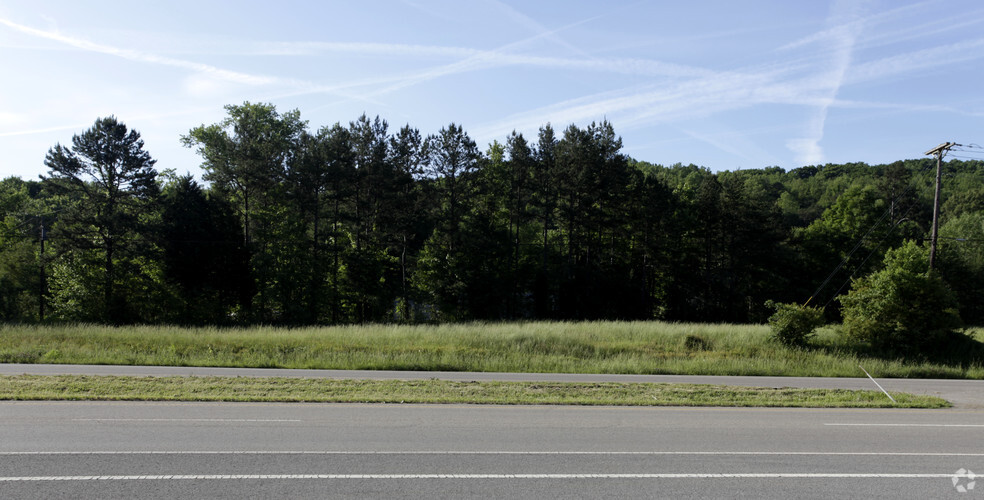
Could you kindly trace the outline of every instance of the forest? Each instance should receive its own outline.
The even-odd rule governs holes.
[[[201,156],[202,182],[176,171],[192,166],[157,165],[137,132],[113,116],[99,119],[64,145],[54,144],[43,159],[48,171],[36,181],[10,177],[0,181],[0,322],[93,322],[110,324],[291,325],[513,320],[658,319],[677,321],[762,323],[771,315],[767,300],[824,307],[829,320],[838,320],[838,300],[855,280],[878,269],[886,252],[911,240],[923,245],[930,235],[936,160],[928,157],[878,165],[855,163],[713,172],[698,165],[658,165],[627,157],[611,122],[555,130],[546,123],[535,138],[515,133],[482,149],[455,123],[427,136],[409,125],[396,129],[377,116],[312,129],[296,110],[281,113],[271,104],[228,105],[224,121],[192,127],[180,140]],[[956,295],[964,323],[984,325],[984,161],[951,158],[945,163],[937,270]]]

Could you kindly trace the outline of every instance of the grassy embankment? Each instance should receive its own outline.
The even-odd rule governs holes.
[[[822,329],[810,349],[787,348],[769,340],[769,328],[761,325],[722,325],[649,322],[510,323],[436,325],[380,325],[298,328],[259,327],[240,329],[162,327],[42,326],[0,325],[0,363],[53,363],[348,369],[659,374],[750,375],[845,377],[864,376],[857,366],[861,364],[875,377],[963,378],[984,379],[984,330],[970,331],[977,340],[952,349],[950,355],[936,359],[882,359],[865,355],[864,351],[843,342],[832,329]]]

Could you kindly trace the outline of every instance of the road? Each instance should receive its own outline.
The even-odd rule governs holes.
[[[897,498],[982,498],[984,486],[960,495],[953,483],[957,470],[984,471],[984,409],[915,410],[858,410],[427,405],[36,402],[0,402],[0,498],[656,498],[790,498],[870,497]],[[957,486],[968,489],[969,478],[956,477]]]
[[[600,382],[637,382],[709,384],[763,387],[829,388],[879,390],[869,378],[851,378],[719,376],[642,375],[462,372],[432,372],[348,370],[311,370],[244,368],[138,366],[39,364],[0,364],[0,375],[36,374],[41,375],[64,374],[95,375],[168,376],[292,377],[351,379],[434,379],[465,381],[491,381]],[[879,379],[878,381],[886,390],[938,396],[948,400],[958,408],[984,408],[984,380],[922,379]]]

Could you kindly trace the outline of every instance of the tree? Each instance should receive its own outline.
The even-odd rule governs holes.
[[[653,174],[646,174],[640,169],[632,169],[628,196],[625,204],[629,210],[627,215],[631,228],[631,244],[629,254],[631,269],[631,281],[634,285],[634,295],[627,301],[633,305],[639,317],[648,319],[665,317],[668,311],[666,290],[671,279],[673,268],[669,261],[671,242],[675,241],[668,228],[672,225],[672,208],[678,203],[667,185]]]
[[[705,169],[692,166],[677,166],[672,168],[667,178],[676,177],[671,182],[677,199],[674,207],[670,210],[673,215],[666,220],[668,233],[675,235],[674,251],[668,255],[671,270],[668,279],[667,307],[671,318],[680,320],[699,321],[717,321],[721,316],[721,294],[725,292],[723,265],[724,254],[727,250],[723,235],[722,196],[722,186],[716,175]]]
[[[533,294],[535,316],[539,318],[548,318],[554,314],[556,299],[559,293],[556,287],[556,273],[551,271],[557,253],[549,238],[555,227],[555,215],[558,203],[556,156],[557,139],[552,127],[549,123],[539,129],[537,145],[533,152],[534,160],[531,183],[531,208],[540,227],[540,257],[534,281]]]
[[[43,319],[43,311],[39,310],[39,302],[43,294],[43,286],[39,268],[38,241],[41,235],[44,219],[37,215],[44,210],[31,198],[28,183],[18,178],[12,177],[0,181],[0,321],[15,322]]]
[[[530,246],[524,237],[524,232],[533,215],[532,204],[532,184],[536,160],[533,150],[523,136],[514,132],[508,137],[506,147],[509,157],[506,170],[507,190],[505,194],[505,203],[508,216],[510,253],[509,275],[510,285],[508,303],[508,316],[514,319],[525,307],[521,300],[523,282],[534,276],[536,272],[535,268],[526,264],[524,248],[529,250]]]
[[[46,188],[52,195],[67,197],[67,204],[60,216],[60,223],[53,232],[56,237],[66,241],[71,248],[78,251],[96,251],[102,256],[102,303],[99,317],[114,324],[126,320],[127,294],[116,293],[118,259],[132,259],[147,242],[136,237],[146,228],[151,205],[157,201],[160,192],[156,179],[155,160],[143,149],[144,143],[137,131],[127,129],[126,125],[112,117],[98,119],[92,127],[80,135],[73,136],[71,149],[57,143],[47,154],[45,163],[49,170],[48,177],[43,178]]]
[[[975,187],[958,191],[954,193],[946,199],[941,209],[941,213],[944,218],[944,222],[968,213],[977,213],[984,212],[984,187],[979,186],[980,178],[976,178],[975,182],[978,183]]]
[[[416,263],[416,256],[431,229],[430,222],[423,205],[420,187],[417,181],[423,174],[423,166],[427,153],[424,140],[418,130],[406,125],[394,136],[390,140],[389,155],[388,159],[394,171],[393,185],[394,192],[391,198],[389,209],[384,212],[384,227],[388,227],[388,244],[391,254],[398,257],[399,263],[398,275],[390,281],[399,284],[399,318],[405,321],[413,318],[410,278]]]
[[[980,325],[984,323],[984,267],[984,212],[967,213],[951,218],[940,228],[940,243],[939,253],[941,274],[956,294],[960,305],[961,316],[969,324]]]
[[[730,294],[727,299],[726,312],[722,318],[727,321],[762,321],[770,314],[762,305],[766,298],[780,296],[783,290],[788,287],[787,268],[786,246],[784,240],[787,233],[782,226],[781,215],[770,195],[758,181],[762,178],[740,171],[724,177],[722,184],[722,203],[721,207],[724,273],[727,277],[725,288]]]
[[[883,175],[878,180],[877,185],[888,205],[889,219],[892,224],[896,224],[905,218],[912,207],[916,205],[918,201],[916,194],[911,187],[912,172],[906,168],[903,162],[899,161],[885,167]]]
[[[203,125],[190,130],[181,140],[186,147],[195,147],[204,160],[202,167],[205,172],[204,179],[235,193],[243,221],[243,238],[248,246],[251,241],[251,215],[258,198],[262,198],[271,187],[282,181],[286,163],[306,125],[300,118],[300,113],[296,110],[280,115],[272,104],[252,104],[247,102],[240,106],[230,105],[225,106],[229,116],[220,123],[207,126]]]
[[[361,250],[364,244],[372,246],[375,242],[371,241],[378,226],[377,220],[380,216],[386,197],[391,194],[390,183],[393,177],[387,157],[389,143],[388,123],[378,117],[371,121],[365,114],[350,124],[349,129],[355,164],[354,193],[354,216],[356,249]]]
[[[567,246],[565,282],[561,287],[561,307],[568,318],[590,318],[621,315],[612,309],[613,303],[608,291],[625,277],[620,274],[621,263],[619,244],[625,241],[617,236],[624,220],[624,204],[629,180],[627,160],[620,152],[621,142],[608,121],[582,129],[573,125],[569,126],[555,148],[557,195],[560,225],[566,230]]]
[[[307,126],[296,109],[280,115],[272,104],[254,104],[247,102],[240,106],[232,105],[225,106],[229,116],[220,123],[196,127],[180,139],[186,147],[197,147],[197,151],[203,158],[204,180],[211,182],[215,191],[228,193],[242,220],[242,237],[250,258],[250,268],[257,283],[257,310],[253,311],[253,303],[246,304],[248,314],[259,314],[269,320],[276,310],[284,310],[274,303],[279,294],[281,304],[295,305],[293,298],[285,296],[283,287],[275,291],[275,285],[293,282],[294,276],[284,276],[282,271],[296,271],[297,266],[281,259],[287,246],[274,241],[285,236],[297,236],[292,228],[283,228],[284,224],[296,223],[298,218],[289,216],[284,211],[287,207],[281,198],[284,194],[287,165],[298,151],[300,138]],[[260,246],[253,244],[257,239],[264,244]]]
[[[465,214],[471,209],[472,177],[478,167],[480,154],[475,143],[461,127],[452,123],[440,131],[438,135],[428,136],[425,147],[428,153],[427,171],[435,191],[435,205],[433,212],[437,225],[422,249],[417,275],[417,286],[432,298],[446,318],[459,319],[467,314],[467,257],[464,246],[465,226]]]
[[[429,136],[425,146],[428,153],[428,173],[437,183],[441,204],[438,210],[441,215],[439,218],[443,223],[441,228],[448,234],[452,251],[458,239],[464,214],[468,207],[464,205],[469,200],[471,191],[470,176],[477,170],[480,154],[476,144],[460,126],[453,123],[439,131],[438,135]]]
[[[391,202],[396,190],[394,185],[396,176],[388,152],[389,144],[388,123],[377,116],[373,121],[364,114],[349,126],[353,158],[355,163],[352,204],[354,247],[343,255],[349,295],[355,306],[356,319],[361,323],[382,315],[398,292],[387,288],[385,277],[395,266],[395,257],[389,258],[385,247],[386,241],[390,236],[389,228],[383,224],[394,217],[387,215],[387,209],[393,206]]]
[[[172,317],[182,323],[227,323],[235,305],[247,302],[254,292],[249,272],[246,252],[239,234],[238,223],[231,207],[222,199],[209,195],[188,175],[177,179],[165,188],[163,199],[162,222],[160,234],[165,279],[177,288],[181,311],[172,311]]]
[[[891,250],[885,256],[884,269],[854,281],[849,293],[839,298],[843,308],[844,326],[848,335],[865,343],[882,352],[894,354],[916,354],[939,349],[940,345],[961,323],[954,294],[935,272],[928,272],[928,251],[910,240],[899,248]]]
[[[821,217],[815,220],[806,228],[796,232],[800,248],[804,281],[819,284],[831,270],[839,271],[830,276],[832,287],[812,298],[811,302],[825,304],[841,291],[833,287],[845,283],[852,276],[858,276],[869,272],[881,259],[886,249],[898,246],[901,240],[896,227],[888,218],[890,214],[887,204],[874,187],[855,183],[836,199],[835,203],[824,211]]]

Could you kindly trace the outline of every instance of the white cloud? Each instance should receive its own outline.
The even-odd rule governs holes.
[[[217,96],[228,93],[230,89],[230,85],[228,81],[215,78],[203,73],[196,73],[186,77],[183,81],[183,87],[186,93],[194,97],[206,97]]]
[[[787,140],[786,147],[795,154],[794,160],[804,165],[816,165],[824,163],[824,155],[823,150],[819,144],[819,139],[815,138],[800,138]]]
[[[18,31],[35,36],[63,43],[70,46],[87,51],[101,53],[136,61],[182,68],[210,75],[217,78],[248,85],[267,85],[277,82],[277,78],[261,75],[255,75],[227,70],[205,64],[171,58],[100,44],[50,31],[45,31],[18,24],[8,20],[0,18],[0,23]]]
[[[556,30],[550,30],[535,20],[506,4],[496,0],[492,2],[501,9],[509,17],[519,24],[538,34],[528,41],[543,38],[548,40],[586,58],[590,58],[589,54],[585,51],[568,42],[558,35],[559,33],[572,27],[585,24],[602,16],[597,16],[585,19]]]
[[[812,45],[819,45],[823,48],[826,42],[839,36],[838,32],[846,28],[859,31],[862,26],[868,28],[894,20],[918,10],[936,3],[931,1],[902,6],[877,13],[869,16],[863,10],[863,6],[866,2],[845,1],[841,0],[835,2],[830,15],[827,20],[831,27],[816,33],[811,34],[779,47],[776,51],[788,51]],[[906,23],[904,33],[907,37],[921,36],[921,30]],[[878,37],[870,37],[874,39]]]
[[[746,154],[744,147],[740,147],[735,143],[733,136],[731,141],[725,141],[718,137],[703,133],[690,129],[681,129],[682,132],[691,137],[712,146],[733,156],[748,160],[752,159],[751,155]],[[748,147],[748,143],[742,139],[742,142],[745,142],[744,146]]]
[[[69,130],[78,130],[92,125],[89,123],[76,123],[78,124],[66,125],[62,125],[42,128],[18,130],[5,132],[0,132],[0,137],[8,137],[32,135]]]
[[[411,56],[417,58],[454,58],[469,57],[482,51],[468,48],[406,44],[329,42],[261,42],[235,41],[230,43],[235,47],[235,52],[247,55],[283,55],[287,56],[314,55],[325,53],[339,53],[369,55],[401,57]]]
[[[820,144],[824,136],[829,108],[836,100],[852,62],[854,47],[864,26],[864,19],[858,4],[840,1],[835,3],[828,21],[833,27],[820,33],[820,39],[809,39],[818,43],[826,43],[829,47],[829,60],[822,66],[823,70],[817,77],[820,87],[818,105],[805,125],[807,137],[788,139],[787,148],[794,152],[798,161],[809,164],[822,163],[824,159],[824,152]]]
[[[818,102],[816,81],[811,78],[787,79],[791,70],[787,68],[764,68],[753,71],[715,73],[702,78],[678,81],[670,84],[643,86],[602,93],[564,101],[511,116],[479,126],[475,137],[499,137],[513,131],[532,132],[547,122],[564,125],[608,118],[615,120],[621,128],[638,127],[704,116],[723,111],[748,107],[764,103],[776,103],[800,105],[812,105]]]
[[[984,57],[984,37],[892,56],[856,65],[848,72],[847,79],[850,83],[856,83],[867,82],[930,69],[932,68],[962,63],[978,59]]]
[[[0,111],[0,127],[10,127],[17,126],[23,124],[27,122],[27,116],[21,113],[15,113]]]

